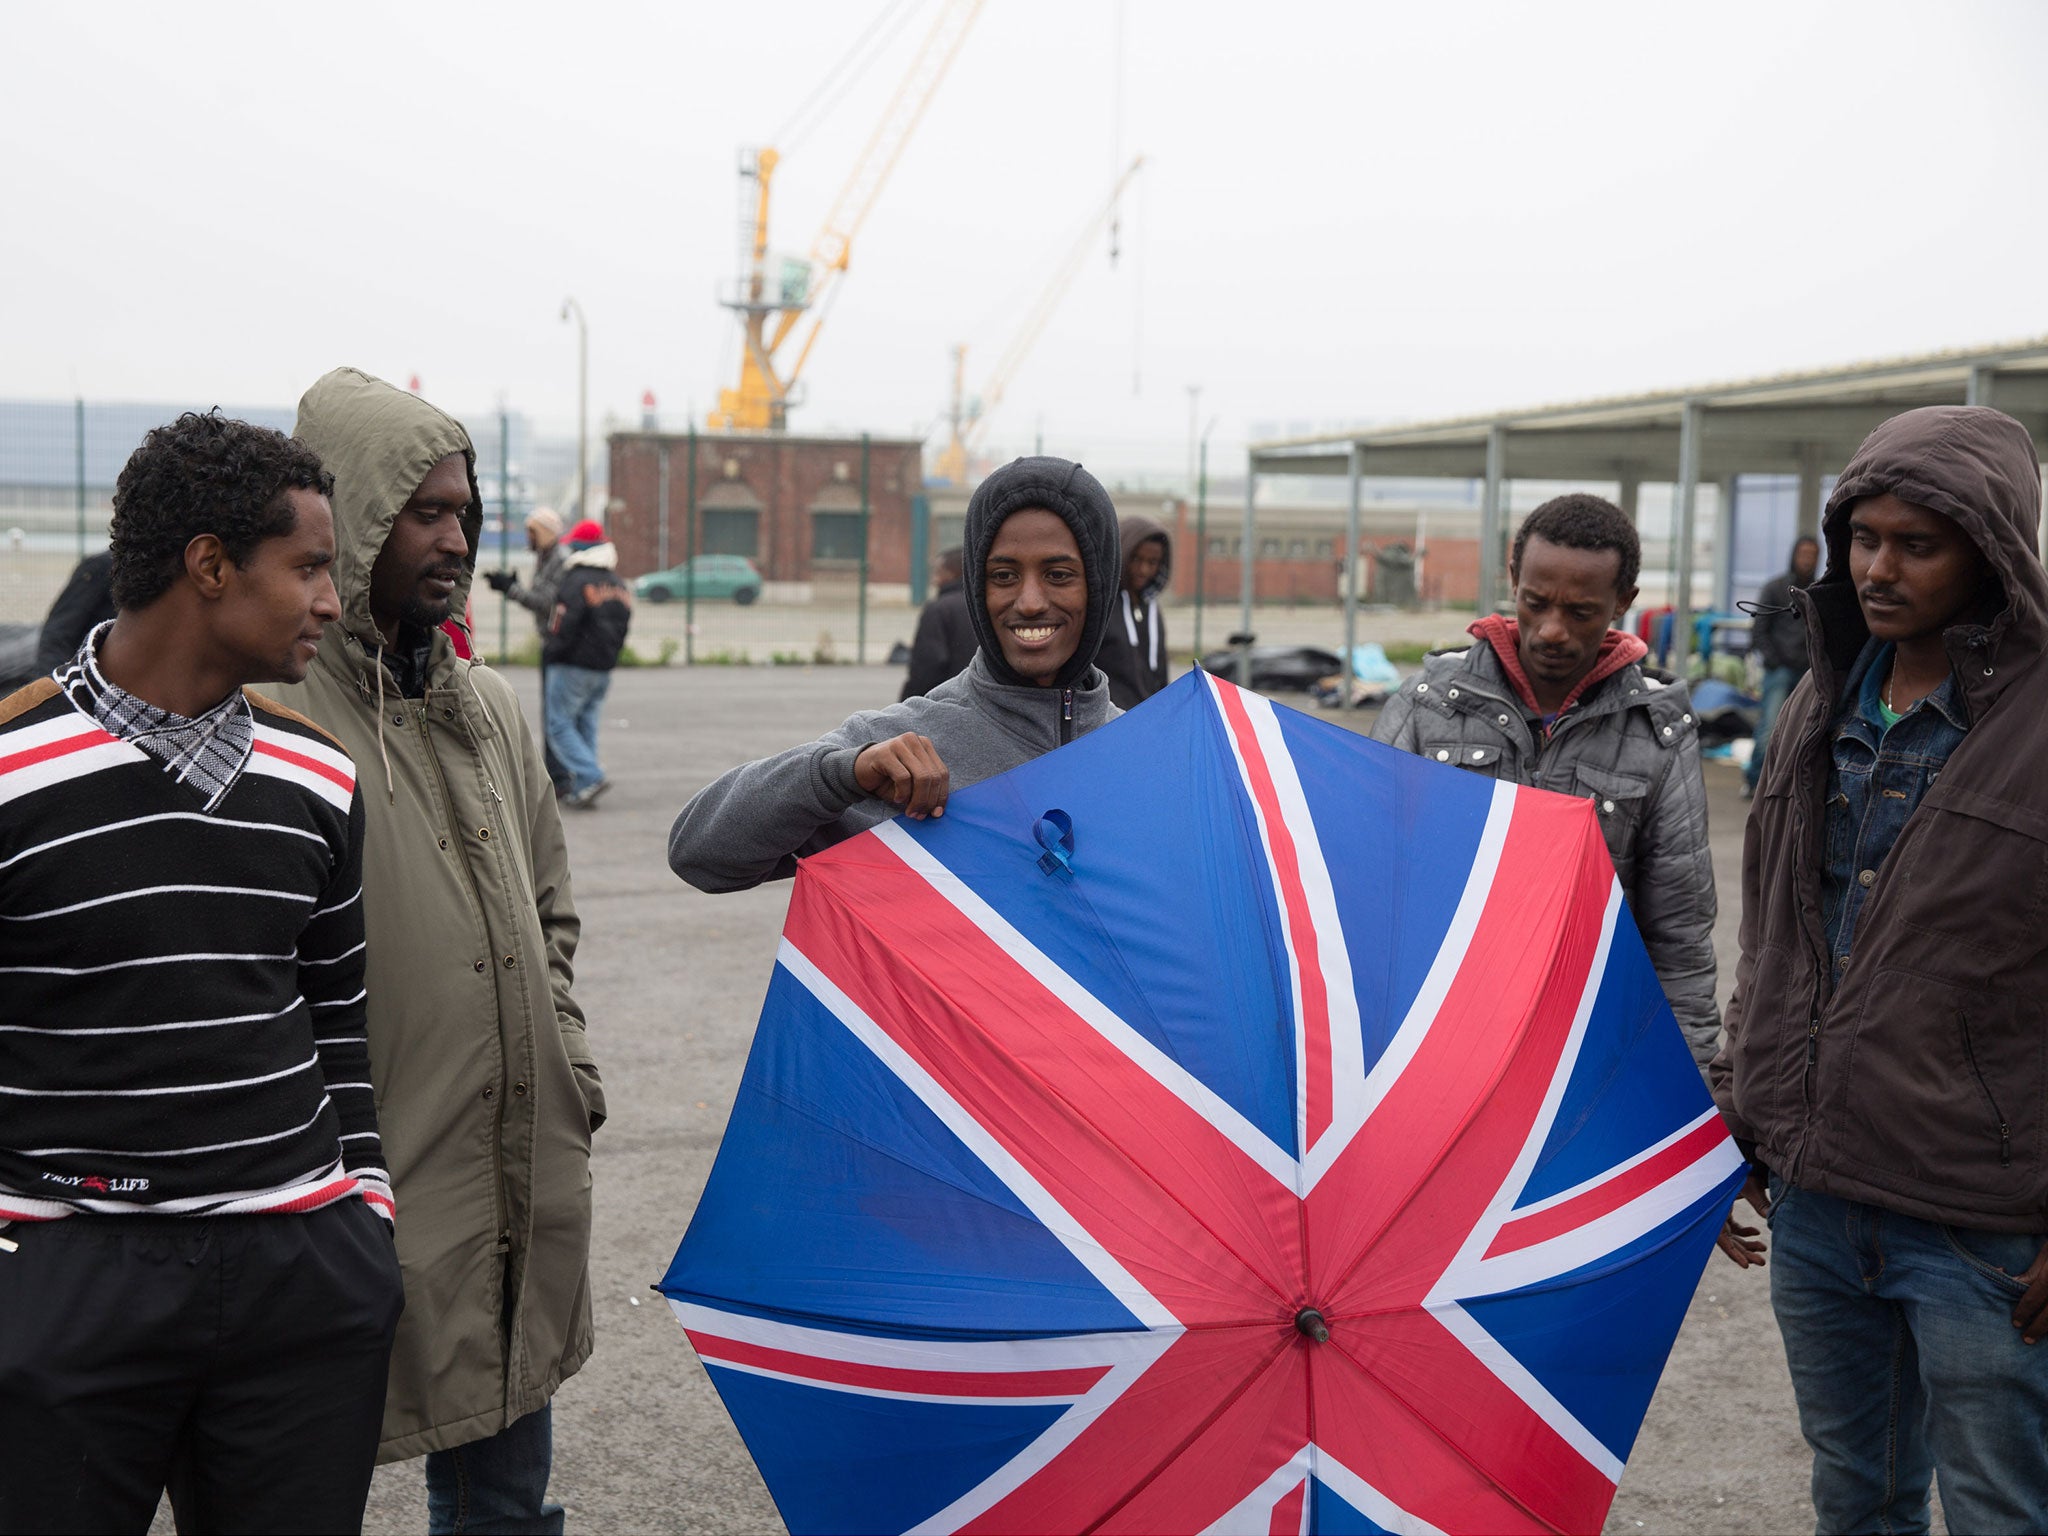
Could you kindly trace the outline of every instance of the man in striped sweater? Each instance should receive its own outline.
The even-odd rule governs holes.
[[[361,873],[364,821],[350,758],[317,726],[243,689],[304,676],[325,623],[337,617],[330,477],[310,451],[280,434],[214,416],[187,415],[149,434],[118,477],[112,533],[116,618],[92,632],[71,662],[0,704],[0,1532],[146,1530],[167,1487],[181,1531],[357,1530],[363,1516],[401,1290],[367,1054]]]

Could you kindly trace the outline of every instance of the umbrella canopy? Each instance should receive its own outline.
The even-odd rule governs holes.
[[[1419,761],[1195,671],[1126,717],[1060,751],[954,796],[939,821],[887,823],[804,862],[736,1109],[700,1205],[663,1286],[793,1531],[1597,1531],[1741,1170],[1626,912],[1591,806]]]

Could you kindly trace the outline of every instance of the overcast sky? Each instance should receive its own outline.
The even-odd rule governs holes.
[[[970,345],[970,381],[985,375],[1108,190],[1119,152],[1149,157],[1123,208],[1120,262],[1102,239],[1013,383],[991,436],[1099,458],[1180,461],[1193,383],[1222,446],[1257,427],[1425,416],[1702,381],[2048,333],[2041,147],[2048,144],[2048,6],[2033,3],[1345,4],[1284,0],[989,0],[862,234],[808,370],[798,427],[925,431],[942,415],[956,341]],[[737,148],[767,142],[879,12],[884,0],[674,4],[22,5],[7,11],[0,136],[0,395],[289,403],[326,367],[354,362],[470,413],[503,399],[555,426],[574,421],[575,334],[557,315],[571,293],[590,316],[592,414],[632,415],[649,387],[670,421],[709,406],[735,366],[734,321],[714,303],[737,251]],[[804,250],[938,2],[928,0],[823,126],[788,150],[776,186],[774,244]]]

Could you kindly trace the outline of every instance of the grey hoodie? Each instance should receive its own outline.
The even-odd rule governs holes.
[[[860,790],[853,765],[864,747],[912,731],[928,737],[949,771],[950,789],[962,789],[1049,752],[1117,717],[1106,680],[1092,662],[1118,592],[1120,570],[1116,514],[1106,492],[1080,466],[1048,457],[1017,460],[984,481],[970,503],[963,543],[968,609],[983,646],[967,669],[925,695],[855,715],[820,739],[732,770],[693,797],[675,821],[669,840],[669,864],[680,877],[707,893],[740,890],[795,873],[797,861],[895,816],[897,807]],[[1082,643],[1053,687],[1022,683],[1003,663],[983,594],[982,569],[1000,522],[1013,512],[1036,507],[1056,512],[1076,535],[1089,587]]]

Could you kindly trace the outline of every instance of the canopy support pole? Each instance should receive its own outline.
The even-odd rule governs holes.
[[[1801,446],[1797,498],[1797,529],[1799,535],[1818,539],[1820,531],[1821,503],[1820,495],[1823,461],[1820,445],[1808,443]]]
[[[1357,640],[1358,600],[1358,574],[1360,559],[1361,519],[1361,449],[1354,442],[1348,452],[1348,510],[1344,596],[1344,662],[1341,670],[1346,683],[1340,707],[1349,707],[1351,701],[1350,682],[1354,675],[1354,662]]]
[[[1505,544],[1505,522],[1503,502],[1505,429],[1496,423],[1489,427],[1486,444],[1485,485],[1481,516],[1477,604],[1478,616],[1482,618],[1498,610],[1504,590]]]
[[[1681,414],[1679,463],[1675,502],[1676,562],[1672,648],[1674,670],[1684,677],[1692,646],[1691,626],[1692,618],[1691,586],[1694,565],[1702,408],[1696,399],[1684,403]]]

